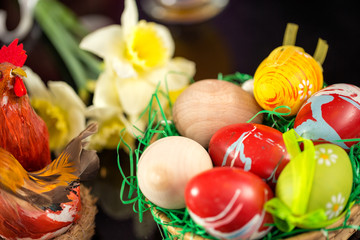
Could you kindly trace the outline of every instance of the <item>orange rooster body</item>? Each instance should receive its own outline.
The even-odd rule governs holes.
[[[87,150],[83,148],[85,144],[81,141],[97,131],[97,124],[92,124],[70,142],[60,155],[46,167],[36,172],[27,172],[15,158],[7,151],[0,147],[0,238],[9,239],[51,239],[66,232],[79,217],[79,212],[81,208],[80,193],[80,180],[88,180],[95,176],[99,167],[99,159],[95,151]]]
[[[47,127],[45,123],[35,112],[31,106],[22,78],[26,73],[21,69],[27,57],[21,45],[17,45],[17,39],[8,46],[3,46],[0,50],[0,146],[10,152],[20,163],[27,171],[35,171],[43,168],[51,162],[51,158],[49,146],[49,135]]]

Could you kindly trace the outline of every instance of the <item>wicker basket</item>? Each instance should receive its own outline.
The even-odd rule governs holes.
[[[313,231],[309,230],[297,231],[286,233],[280,233],[275,229],[273,237],[277,239],[281,238],[291,240],[300,240],[339,239],[343,240],[348,239],[356,232],[360,223],[360,205],[355,204],[351,209],[350,213],[347,214],[336,222],[322,230],[317,229]],[[144,209],[149,207],[154,217],[155,221],[159,223],[164,230],[165,235],[171,239],[196,240],[209,240],[203,235],[198,235],[194,232],[184,232],[181,223],[173,219],[167,215],[166,211],[163,211],[147,201],[146,197],[142,196],[138,188],[137,191],[140,195],[138,197],[139,205],[143,204],[146,206],[141,208]],[[159,138],[168,136],[172,136],[172,126],[163,127],[164,131],[162,132],[161,126],[154,124],[154,127],[152,122],[156,122],[155,118],[149,120],[149,126],[151,126],[144,134],[145,138],[139,139],[139,145],[138,150],[141,149],[135,157],[139,158],[141,151]],[[220,79],[232,82],[236,84],[236,80],[241,83],[250,79],[248,76],[237,72],[235,75],[223,76]],[[287,129],[291,128],[291,119],[286,119],[276,115],[277,126],[283,127],[279,131],[283,132]],[[272,125],[274,120],[273,115],[275,113],[270,113],[268,118],[264,120],[264,125]],[[125,182],[133,179],[137,175],[131,175],[125,178]],[[360,180],[356,182],[357,192],[360,192]],[[360,179],[360,173],[353,177],[359,179]],[[356,197],[354,202],[359,202],[359,197]],[[162,111],[161,105],[159,104],[158,108]],[[123,172],[120,164],[119,170]],[[264,237],[265,238],[269,239],[269,235]],[[132,159],[130,164],[134,164]],[[167,124],[168,120],[163,122]],[[360,162],[360,158],[356,161]],[[132,189],[134,187],[131,183]],[[127,201],[132,203],[134,201]],[[150,116],[156,116],[155,114]],[[346,223],[344,223],[346,217]],[[125,194],[123,197],[126,198]]]
[[[60,236],[56,237],[55,240],[90,240],[95,233],[95,216],[97,212],[96,201],[98,200],[90,194],[90,189],[81,184],[80,190],[80,194],[82,206],[80,213],[81,216],[78,222],[71,227],[68,231]]]
[[[355,233],[357,229],[349,228],[344,228],[337,230],[328,232],[328,237],[326,237],[322,231],[312,231],[300,234],[286,239],[289,240],[321,240],[332,239],[343,240],[347,239]],[[159,217],[164,224],[163,226],[169,234],[173,235],[172,239],[179,239],[173,236],[179,236],[182,229],[180,227],[166,226],[171,221],[166,215],[166,214],[160,211],[155,208],[150,209],[153,213],[153,214]],[[351,214],[347,221],[347,225],[360,225],[360,205],[356,205],[351,208]],[[182,235],[180,239],[185,240],[209,240],[207,239],[189,232]],[[335,228],[341,226],[344,222],[344,217],[331,225],[327,227],[328,229]]]
[[[337,230],[329,230],[326,236],[324,231],[319,230],[302,233],[291,237],[285,238],[287,240],[345,240],[350,238],[357,230],[356,228],[341,228]],[[159,218],[162,227],[166,229],[166,232],[170,235],[170,239],[178,240],[210,240],[208,239],[191,232],[187,232],[184,234],[182,234],[182,228],[180,227],[171,226],[171,219],[163,212],[152,206],[150,209],[153,215]],[[356,204],[351,208],[350,215],[346,222],[347,225],[360,226],[360,204]],[[334,223],[326,227],[326,229],[332,229],[340,227],[344,225],[345,216],[344,216]],[[160,135],[156,133],[149,143],[153,143],[157,138]]]

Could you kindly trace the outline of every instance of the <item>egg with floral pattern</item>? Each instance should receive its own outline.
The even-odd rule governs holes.
[[[254,78],[254,95],[256,100],[262,108],[269,110],[273,110],[277,107],[283,106],[287,106],[291,108],[290,115],[295,115],[305,100],[315,92],[319,91],[323,86],[323,75],[321,65],[311,56],[305,52],[302,48],[294,46],[282,46],[273,50],[267,58],[260,64],[255,73]],[[282,112],[288,112],[288,109],[281,109],[276,110]]]
[[[304,103],[298,113],[295,119],[294,126],[295,131],[304,138],[315,140],[324,140],[338,145],[345,149],[348,149],[357,142],[342,142],[337,140],[356,138],[360,138],[360,88],[351,84],[340,83],[331,85],[317,92]]]
[[[339,146],[332,144],[320,144],[315,146],[315,154],[316,166],[312,189],[309,200],[308,211],[312,211],[319,208],[323,208],[329,220],[330,220],[338,216],[342,211],[347,203],[352,189],[353,177],[352,166],[348,154]]]
[[[314,153],[306,158],[297,158],[291,159],[280,175],[276,188],[276,198],[280,199],[287,208],[291,209],[294,219],[299,218],[291,223],[298,227],[310,229],[325,227],[337,220],[343,212],[351,193],[353,181],[353,175],[351,162],[349,157],[344,149],[334,144],[327,143],[314,145]],[[298,185],[301,178],[305,181],[303,185]],[[275,214],[275,221],[283,216]],[[302,188],[305,193],[297,190]],[[288,221],[293,221],[289,218],[284,218]],[[306,162],[312,164],[306,166]],[[281,228],[281,225],[276,226]]]

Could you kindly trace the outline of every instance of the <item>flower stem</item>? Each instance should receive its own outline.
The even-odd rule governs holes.
[[[75,83],[79,93],[83,94],[88,91],[87,86],[87,81],[91,78],[96,78],[100,72],[100,60],[79,48],[80,39],[88,33],[79,22],[73,13],[58,1],[54,0],[39,0],[39,1],[35,8],[35,18],[48,38],[52,43],[63,60],[71,75]]]

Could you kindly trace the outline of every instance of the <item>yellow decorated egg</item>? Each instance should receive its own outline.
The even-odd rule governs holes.
[[[321,65],[311,56],[305,52],[302,48],[294,46],[281,46],[272,51],[270,55],[260,64],[255,73],[254,78],[254,95],[257,102],[263,109],[270,110],[280,106],[287,106],[291,108],[291,112],[290,115],[295,115],[305,100],[313,94],[321,89],[323,85],[323,77]],[[289,110],[280,108],[277,112],[286,112]]]

